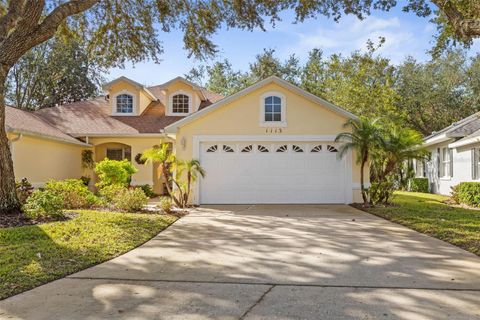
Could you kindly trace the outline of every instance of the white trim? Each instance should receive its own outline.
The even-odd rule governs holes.
[[[266,141],[270,142],[285,141],[287,142],[292,141],[297,141],[334,142],[337,135],[294,135],[276,136],[254,135],[194,135],[192,145],[192,159],[200,160],[200,145],[204,142],[217,142],[226,141],[239,142],[243,141],[250,142],[261,142]],[[345,204],[353,203],[353,191],[357,185],[353,183],[353,171],[352,152],[348,151],[345,156]],[[200,178],[195,183],[193,187],[192,202],[196,205],[200,205]],[[357,188],[360,188],[359,183]]]
[[[76,134],[71,134],[72,136],[77,137],[83,137],[88,136],[89,138],[102,137],[109,137],[122,138],[129,137],[127,138],[134,137],[148,138],[150,137],[154,138],[159,137],[171,138],[173,140],[175,139],[171,137],[164,133],[152,134],[143,134],[139,133],[125,134],[109,134],[111,133],[105,134],[97,134],[93,133],[93,134],[89,133],[85,134],[86,133],[74,133]]]
[[[456,148],[466,146],[471,144],[480,143],[480,136],[475,136],[477,137],[473,137],[469,138],[467,137],[456,142],[454,142],[448,145],[449,148]]]
[[[84,142],[80,141],[77,142],[61,138],[43,134],[38,133],[26,130],[7,130],[8,133],[21,134],[27,136],[45,139],[63,143],[82,146],[88,147],[92,147],[92,145]],[[72,138],[73,140],[77,140],[73,137]]]
[[[422,145],[423,147],[427,147],[433,145],[447,141],[451,139],[445,133],[440,135],[439,135],[426,140],[424,142]]]
[[[156,96],[143,85],[135,81],[124,76],[122,76],[109,82],[104,84],[102,87],[104,90],[109,91],[111,87],[113,84],[118,82],[123,81],[127,82],[131,84],[135,87],[141,90],[143,90],[152,101],[157,101],[158,99]]]
[[[260,96],[259,109],[260,113],[259,118],[259,125],[262,127],[287,127],[286,110],[286,99],[285,95],[277,91],[269,91],[264,93]],[[281,98],[281,121],[265,121],[265,99],[270,96],[277,97]]]
[[[266,141],[315,141],[334,142],[337,135],[271,135],[273,136],[267,135],[194,135],[193,138],[194,147],[197,142],[222,141],[257,141],[261,142]]]
[[[137,107],[137,102],[138,98],[137,94],[125,89],[115,93],[115,95],[113,95],[111,99],[112,109],[112,115],[115,116],[129,116],[136,115],[138,114]],[[130,113],[125,113],[117,112],[117,97],[120,95],[128,95],[132,96],[132,112]]]
[[[166,115],[169,116],[186,116],[192,113],[193,107],[193,98],[191,93],[183,90],[178,90],[169,94],[168,102],[168,106]],[[183,95],[187,96],[189,100],[188,103],[188,112],[186,113],[174,113],[173,110],[173,97],[177,95]]]
[[[357,116],[337,106],[302,89],[290,83],[275,76],[271,76],[248,87],[234,94],[224,98],[208,107],[194,113],[189,116],[178,121],[166,127],[165,126],[165,131],[171,133],[175,133],[178,128],[199,118],[227,104],[272,82],[278,84],[278,85],[294,92],[315,103],[323,106],[332,111],[342,115],[348,118],[357,119]]]

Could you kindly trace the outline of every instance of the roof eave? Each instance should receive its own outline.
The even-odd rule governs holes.
[[[7,132],[15,134],[21,134],[34,137],[38,137],[59,142],[76,145],[88,147],[92,147],[92,145],[90,144],[79,141],[72,141],[77,139],[72,137],[73,140],[65,139],[58,137],[53,136],[39,133],[27,130],[23,130],[14,129],[9,127],[8,129],[7,127]]]

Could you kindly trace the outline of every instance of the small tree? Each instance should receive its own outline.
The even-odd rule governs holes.
[[[148,162],[158,163],[161,166],[162,174],[166,182],[167,191],[170,196],[176,205],[181,208],[185,208],[188,204],[191,192],[192,183],[196,181],[199,175],[203,177],[205,176],[205,171],[200,165],[199,161],[194,159],[189,161],[183,161],[176,159],[169,149],[169,144],[163,143],[162,145],[143,151],[142,159]],[[171,184],[175,184],[176,190],[173,190]]]
[[[361,118],[357,119],[349,119],[344,125],[345,128],[350,128],[351,132],[343,132],[338,135],[335,140],[337,142],[342,142],[339,148],[339,157],[343,157],[348,151],[355,150],[357,157],[357,163],[360,163],[360,178],[362,198],[365,206],[368,205],[367,189],[365,189],[364,178],[364,170],[369,160],[371,153],[383,143],[383,140],[380,128],[378,124],[378,119],[371,120],[366,118]]]
[[[426,157],[426,151],[421,148],[422,138],[420,134],[414,130],[394,125],[389,126],[384,126],[382,130],[383,143],[372,152],[374,160],[371,163],[371,171],[372,191],[370,199],[372,204],[381,203],[387,204],[392,193],[395,187],[395,183],[397,179],[396,174],[407,164],[409,160],[415,159],[422,160]]]
[[[129,161],[125,159],[121,161],[111,160],[107,158],[97,163],[94,170],[98,176],[99,180],[96,185],[100,188],[112,185],[128,186],[131,176],[138,171]]]

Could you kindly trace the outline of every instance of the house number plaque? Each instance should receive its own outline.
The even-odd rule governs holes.
[[[278,134],[282,133],[282,128],[266,128],[265,131],[265,133],[272,134]]]

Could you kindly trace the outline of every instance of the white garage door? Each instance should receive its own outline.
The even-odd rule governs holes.
[[[337,158],[337,150],[332,143],[312,142],[306,143],[278,142],[274,143],[264,142],[247,142],[243,143],[233,142],[223,142],[213,143],[209,142],[200,144],[200,161],[206,172],[206,177],[200,180],[200,204],[241,204],[296,203],[346,203],[345,180],[346,171],[345,160]]]

